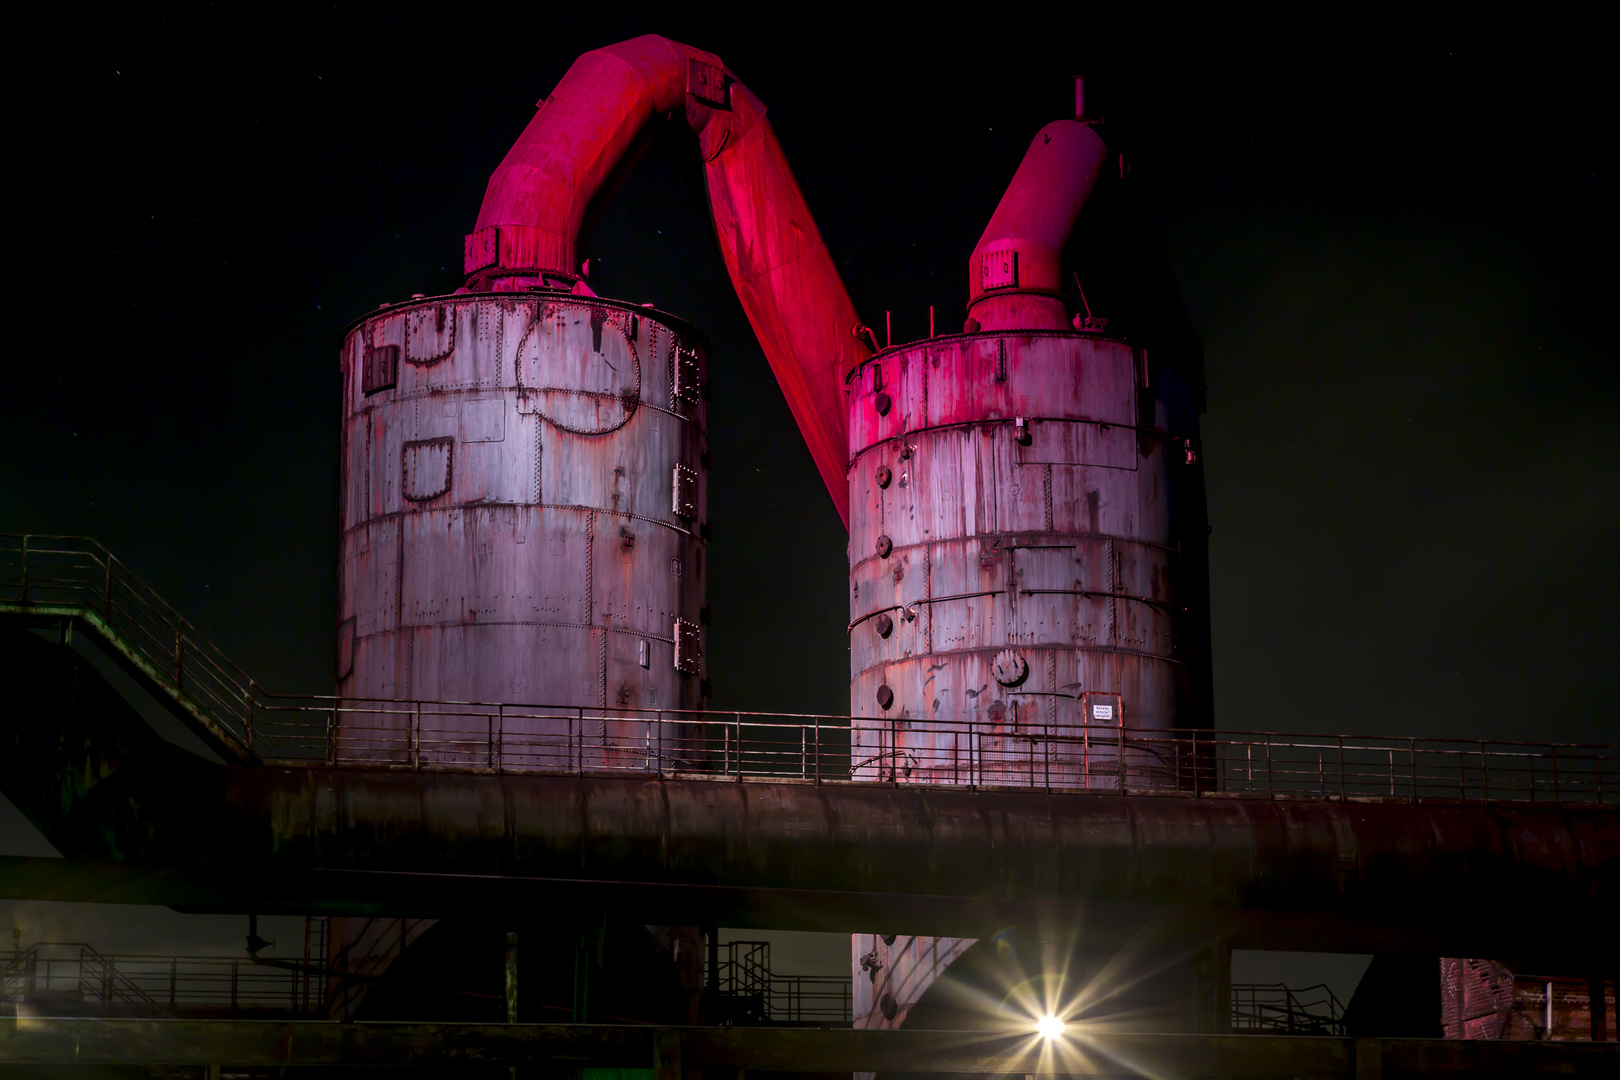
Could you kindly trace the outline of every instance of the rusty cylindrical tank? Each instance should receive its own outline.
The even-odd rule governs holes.
[[[856,778],[897,782],[1113,789],[1177,783],[1126,730],[1207,724],[1201,565],[1207,528],[1194,453],[1197,396],[1182,367],[1150,364],[1147,351],[1106,332],[1106,321],[1069,306],[1061,254],[1109,155],[1093,127],[1079,117],[1046,125],[1033,141],[969,261],[970,314],[963,334],[884,349],[849,376],[852,757]],[[939,975],[974,943],[966,939],[858,934],[851,940],[856,1027],[900,1027]]]
[[[697,708],[701,700],[702,660],[700,618],[705,572],[704,351],[690,328],[662,312],[558,290],[427,298],[373,312],[352,328],[343,347],[342,541],[339,694],[344,698],[526,703],[633,710]],[[349,712],[341,719],[339,745],[346,756],[452,763],[484,755],[485,717],[437,717],[438,740],[426,731],[403,738],[407,709]],[[507,741],[533,752],[566,723],[519,711],[503,725]],[[457,740],[461,725],[479,739]]]
[[[1179,454],[1143,396],[1147,358],[1127,342],[1091,333],[1023,330],[953,336],[887,350],[863,364],[850,379],[851,651],[855,754],[871,776],[943,782],[1119,784],[1118,756],[1110,728],[1176,726],[1184,668],[1177,655],[1175,582],[1178,556],[1170,530],[1169,477]],[[1034,733],[1074,738],[1030,758],[1017,737]]]

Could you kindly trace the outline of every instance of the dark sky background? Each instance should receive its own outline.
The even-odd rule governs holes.
[[[1614,94],[1596,28],[1479,21],[1423,24],[1345,14],[1340,25],[1146,17],[1129,24],[1083,12],[994,24],[991,8],[890,17],[872,10],[762,4],[748,17],[680,4],[658,14],[618,4],[371,11],[346,5],[80,12],[39,39],[38,78],[10,113],[20,287],[13,292],[14,389],[0,405],[0,530],[97,536],[270,689],[330,691],[336,604],[339,344],[346,322],[383,302],[452,290],[488,175],[575,55],[639,33],[660,32],[720,54],[763,101],[865,320],[893,309],[897,340],[923,336],[930,303],[945,327],[961,322],[969,252],[1036,129],[1071,110],[1071,76],[1084,72],[1149,204],[1206,358],[1205,460],[1209,487],[1216,718],[1223,728],[1613,741],[1620,738],[1617,434]],[[589,244],[597,292],[682,314],[712,339],[710,663],[718,706],[847,713],[845,538],[735,297],[676,152],[650,153]]]

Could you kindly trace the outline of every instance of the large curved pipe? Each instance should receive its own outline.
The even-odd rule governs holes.
[[[1047,124],[1035,137],[969,260],[969,314],[986,331],[1009,329],[1069,329],[1069,314],[1061,277],[1061,252],[1109,154],[1106,145],[1088,124],[1070,119]]]
[[[581,230],[635,163],[654,119],[680,111],[699,138],[714,224],[729,275],[832,499],[848,525],[844,375],[870,353],[851,333],[859,318],[758,99],[714,55],[651,34],[588,53],[578,59],[550,95],[490,179],[474,232],[467,239],[465,266],[474,288],[522,288],[551,277],[576,280]]]

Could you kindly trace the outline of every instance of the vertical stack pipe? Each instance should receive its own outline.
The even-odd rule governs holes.
[[[1131,731],[1185,725],[1191,678],[1183,655],[1180,535],[1193,524],[1172,503],[1172,470],[1192,468],[1182,433],[1174,432],[1146,351],[1071,309],[1062,277],[1062,252],[1109,152],[1090,124],[1061,120],[1039,131],[971,257],[967,332],[884,349],[854,369],[848,380],[852,757],[856,779],[876,782],[1108,790],[1163,786],[1187,780],[1131,740]],[[857,1025],[896,1027],[944,967],[971,942],[857,934],[853,943]]]

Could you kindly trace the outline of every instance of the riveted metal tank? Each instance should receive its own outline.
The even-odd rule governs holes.
[[[1169,471],[1181,453],[1147,389],[1147,358],[1125,341],[1083,332],[1011,331],[939,338],[883,351],[856,369],[849,380],[852,715],[857,758],[869,776],[924,782],[1117,785],[1121,774],[1113,729],[1175,727],[1186,674],[1177,643],[1177,552],[1170,529]],[[1031,755],[1030,734],[1067,738]]]
[[[701,701],[703,670],[700,618],[705,575],[704,351],[690,327],[651,309],[561,291],[425,298],[374,312],[352,328],[343,346],[342,533],[339,694],[349,702],[380,699],[539,704],[628,711],[696,708]],[[408,709],[347,711],[339,720],[339,756],[453,764],[484,759],[487,717],[434,714],[437,739],[403,730],[417,723]],[[516,709],[502,720],[504,739],[515,745],[563,732],[567,720]]]

